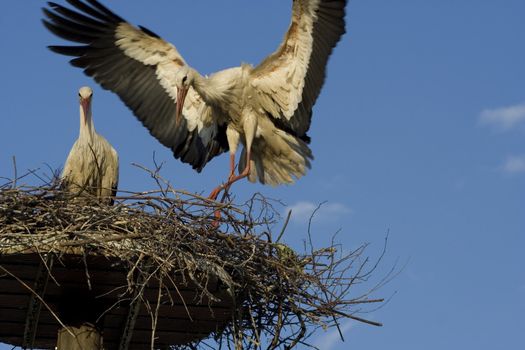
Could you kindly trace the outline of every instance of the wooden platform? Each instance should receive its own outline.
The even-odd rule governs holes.
[[[38,320],[31,320],[36,306],[41,304],[28,287],[37,290],[42,288],[42,277],[38,277],[40,270],[43,277],[47,276],[42,257],[37,254],[19,254],[15,255],[0,255],[0,342],[21,346],[26,345],[32,329],[36,332],[33,347],[43,349],[54,349],[60,324],[49,308],[66,324],[74,326],[82,322],[89,321],[102,330],[105,350],[118,349],[130,315],[130,311],[135,305],[130,301],[134,298],[127,289],[127,271],[120,266],[118,259],[109,260],[99,256],[88,256],[85,262],[82,257],[71,255],[54,258],[50,276],[45,291],[42,296],[47,306],[42,305]],[[216,284],[208,285],[208,290],[222,300],[211,304],[207,298],[200,300],[200,294],[194,286],[182,283],[182,276],[171,276],[176,284],[166,281],[168,287],[162,288],[159,300],[159,282],[153,279],[148,282],[143,295],[150,308],[143,302],[135,308],[138,312],[130,339],[129,349],[144,349],[150,347],[152,335],[152,312],[158,309],[158,316],[155,334],[155,347],[159,348],[186,343],[207,337],[213,332],[222,330],[232,318],[234,306],[231,297]],[[36,328],[30,325],[37,321]]]

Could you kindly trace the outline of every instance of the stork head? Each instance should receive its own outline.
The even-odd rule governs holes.
[[[176,109],[176,124],[178,125],[180,121],[184,104],[185,99],[188,91],[190,87],[194,81],[194,76],[193,72],[189,66],[185,65],[176,71],[175,78],[175,83],[177,88]]]
[[[85,116],[87,116],[89,112],[91,107],[91,103],[93,92],[91,88],[86,86],[79,88],[79,100]]]

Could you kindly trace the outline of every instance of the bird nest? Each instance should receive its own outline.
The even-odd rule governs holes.
[[[307,342],[308,337],[319,328],[337,327],[343,317],[375,325],[381,324],[358,317],[363,305],[383,301],[371,299],[370,295],[384,280],[355,296],[353,286],[367,280],[376,266],[363,256],[366,245],[343,253],[336,244],[315,250],[307,236],[303,252],[298,252],[279,242],[289,219],[281,220],[273,202],[258,194],[242,205],[213,202],[197,195],[176,190],[151,171],[159,189],[141,193],[121,192],[112,207],[84,198],[80,201],[63,192],[52,182],[35,187],[9,182],[0,187],[0,277],[15,281],[35,300],[42,303],[41,320],[46,311],[55,324],[65,326],[59,306],[45,295],[53,294],[53,286],[62,288],[70,282],[72,270],[78,271],[83,280],[77,283],[98,294],[94,299],[112,296],[93,322],[100,323],[100,328],[110,327],[110,316],[120,314],[124,319],[116,322],[119,335],[109,340],[110,331],[103,330],[106,348],[162,348],[185,348],[288,349]],[[46,348],[52,343],[39,342],[41,327],[28,335],[28,323],[38,323],[38,317],[25,308],[25,336],[0,337],[0,341],[26,346],[30,343]],[[49,280],[46,294],[34,277],[24,280],[22,265],[12,263],[36,255],[41,270],[47,272]],[[149,314],[149,324],[142,320],[141,312]],[[174,329],[178,323],[181,319],[183,331]],[[139,327],[149,328],[149,332],[138,332]],[[65,294],[57,295],[57,299],[65,300]],[[177,338],[170,336],[173,332],[183,336]],[[220,220],[213,214],[221,211]]]

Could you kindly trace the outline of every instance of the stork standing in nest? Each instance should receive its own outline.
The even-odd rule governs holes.
[[[305,174],[312,158],[307,132],[310,126],[312,109],[323,85],[327,60],[345,30],[345,8],[347,0],[293,0],[291,24],[279,48],[256,67],[246,64],[204,77],[188,65],[175,47],[144,27],[136,28],[95,0],[67,0],[76,10],[72,10],[55,3],[48,3],[50,9],[44,9],[46,27],[61,38],[81,44],[80,46],[50,46],[54,52],[75,57],[71,62],[97,81],[104,88],[115,92],[157,140],[172,150],[174,155],[200,172],[212,158],[226,151],[230,151],[230,164],[228,180],[209,194],[214,200],[221,191],[246,176],[250,181],[273,185],[292,183]],[[235,155],[240,142],[244,146],[239,161],[239,174],[235,175]]]
[[[100,199],[104,202],[112,204],[117,190],[119,173],[119,167],[118,154],[108,141],[102,136],[95,131],[92,113],[92,100],[93,92],[91,88],[87,87],[83,87],[79,89],[80,112],[80,129],[78,138],[72,147],[65,164],[61,177],[63,187],[69,192],[75,195],[90,195]]]

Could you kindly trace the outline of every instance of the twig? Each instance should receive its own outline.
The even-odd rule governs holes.
[[[275,242],[278,243],[282,237],[286,229],[290,219],[292,212],[292,210],[289,210],[282,229]]]
[[[12,156],[13,167],[14,171],[14,177],[12,181],[12,187],[13,189],[17,187],[17,182],[18,176],[17,172],[16,157],[14,156]]]

